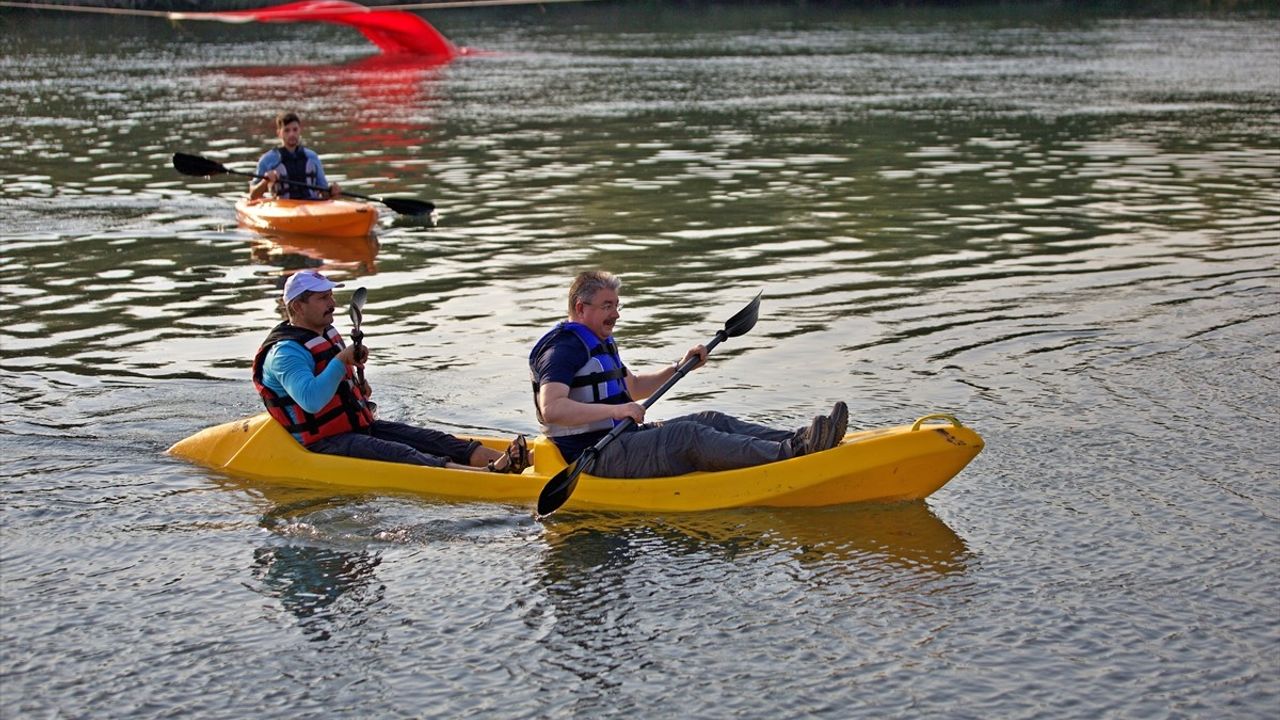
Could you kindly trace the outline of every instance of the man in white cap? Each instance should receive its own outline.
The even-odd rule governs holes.
[[[477,441],[462,439],[444,432],[376,419],[368,400],[369,384],[357,381],[354,369],[362,366],[368,355],[366,348],[346,345],[332,324],[335,307],[333,288],[342,287],[312,269],[294,273],[285,284],[283,298],[288,318],[273,329],[255,355],[252,379],[270,414],[303,445],[313,452],[395,462],[462,469],[487,469],[494,472],[521,472],[529,463],[529,451],[521,435],[504,454],[485,447]]]

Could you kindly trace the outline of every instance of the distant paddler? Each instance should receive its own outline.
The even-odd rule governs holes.
[[[297,112],[280,112],[276,118],[276,133],[282,144],[266,152],[260,159],[255,174],[261,178],[252,180],[249,187],[249,200],[257,200],[270,191],[279,198],[309,200],[332,199],[341,194],[338,184],[327,181],[319,155],[302,144],[302,122]]]

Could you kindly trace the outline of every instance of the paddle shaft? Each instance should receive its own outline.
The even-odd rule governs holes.
[[[635,425],[635,420],[629,417],[621,421],[591,448],[580,456],[573,471],[575,475],[586,471],[589,466],[594,464],[599,452],[614,440],[619,435]],[[699,358],[690,358],[677,368],[675,374],[665,382],[640,404],[647,409],[699,363]],[[714,339],[706,345],[708,354],[723,338],[724,334],[721,330]]]
[[[280,177],[276,181],[299,187],[322,192],[329,192],[329,188],[306,183],[306,182]],[[239,175],[256,179],[268,180],[267,176],[235,170],[223,167],[225,173]],[[376,200],[373,198],[367,197],[353,193],[343,192],[341,194],[360,199],[369,200]]]
[[[352,330],[351,336],[355,350],[355,357],[359,363],[362,345],[363,332],[357,327]],[[363,390],[365,383],[365,374],[363,364],[358,364],[356,368],[357,379]]]
[[[636,424],[629,416],[616,425],[594,445],[582,453],[570,468],[563,470],[544,487],[539,499],[538,517],[544,517],[555,511],[566,501],[576,486],[578,477],[595,463],[599,453],[621,434]],[[646,410],[699,363],[699,358],[691,357],[677,367],[676,373],[644,400],[641,404]],[[722,328],[706,346],[707,354],[730,335]]]
[[[180,173],[197,176],[211,176],[219,174],[231,174],[263,180],[268,179],[263,175],[234,170],[228,168],[220,163],[199,156],[176,152],[173,156],[173,165]],[[414,216],[427,215],[435,211],[434,203],[415,199],[368,196],[350,192],[343,192],[339,194],[359,199],[382,203],[397,213]],[[321,192],[329,192],[329,188],[315,185],[287,178],[277,178],[277,182],[281,182]]]
[[[699,363],[699,358],[691,357],[677,367],[676,372],[656,390],[641,403],[646,410]],[[620,434],[636,423],[629,417],[621,422],[595,444],[592,449],[597,453],[601,450]],[[721,342],[728,337],[724,330],[719,330],[716,335],[706,346],[707,355]],[[595,454],[593,454],[590,462],[594,462]]]
[[[401,198],[388,198],[369,196],[343,190],[339,195],[369,201],[382,203],[397,213],[408,215],[423,215],[434,211],[434,204],[425,201]],[[283,178],[277,178],[277,182],[282,182],[322,192],[328,192],[330,188],[317,186],[300,181]],[[253,173],[248,173],[227,169],[226,172],[260,179],[267,179],[263,176]],[[330,194],[330,198],[334,197]]]

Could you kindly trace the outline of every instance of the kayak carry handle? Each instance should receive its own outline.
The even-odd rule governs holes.
[[[957,418],[949,414],[939,413],[937,414],[931,414],[917,419],[911,428],[913,432],[919,430],[922,424],[930,420],[947,420],[955,427],[964,427]]]

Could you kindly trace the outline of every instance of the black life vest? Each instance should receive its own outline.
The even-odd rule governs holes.
[[[303,146],[299,145],[296,150],[291,152],[283,146],[276,148],[284,171],[283,175],[288,179],[313,185],[317,185],[317,170],[314,164],[309,159]],[[316,191],[288,183],[279,183],[276,191],[278,197],[298,199],[316,199],[320,197]]]

